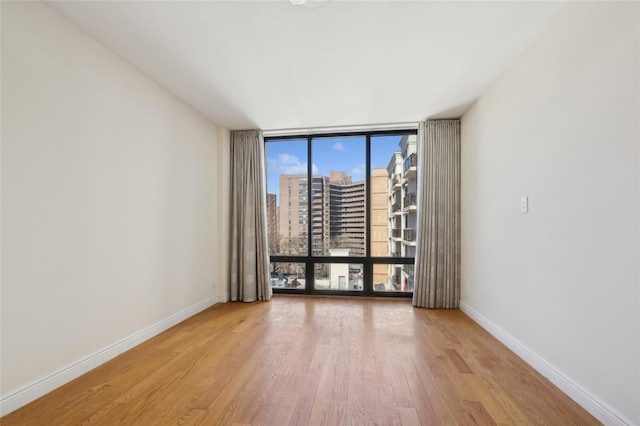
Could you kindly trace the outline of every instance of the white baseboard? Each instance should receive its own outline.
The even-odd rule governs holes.
[[[460,306],[461,310],[540,373],[601,422],[607,425],[633,425],[631,421],[575,382],[569,377],[550,364],[537,354],[468,305],[461,301]]]
[[[119,355],[215,304],[227,302],[228,294],[223,294],[210,297],[169,317],[89,355],[47,376],[6,395],[0,396],[0,416],[7,414],[29,403],[80,376]]]

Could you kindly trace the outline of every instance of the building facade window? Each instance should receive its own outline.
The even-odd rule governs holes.
[[[268,224],[271,281],[274,292],[290,292],[314,294],[342,294],[410,297],[413,291],[413,267],[415,251],[415,225],[417,221],[416,194],[417,159],[416,154],[417,131],[413,128],[402,131],[374,132],[276,137],[266,137]],[[288,229],[288,234],[282,234],[279,229]]]

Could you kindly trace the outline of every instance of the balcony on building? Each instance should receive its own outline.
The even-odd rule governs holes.
[[[398,199],[392,204],[392,208],[391,209],[393,214],[400,213],[401,213],[402,207],[402,205],[400,199]]]
[[[412,193],[410,193],[405,195],[404,200],[404,209],[407,210],[414,210],[416,209],[417,199],[416,194]]]
[[[410,244],[415,245],[416,235],[416,230],[414,229],[404,229],[403,232],[403,242]]]
[[[415,178],[416,175],[417,157],[416,153],[411,153],[405,160],[403,164],[403,174],[406,179],[410,179]]]
[[[391,182],[392,191],[396,191],[401,189],[402,183],[402,176],[399,174],[395,174],[392,179]]]

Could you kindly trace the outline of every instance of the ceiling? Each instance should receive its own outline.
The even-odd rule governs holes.
[[[272,1],[96,1],[48,2],[50,6],[93,36],[121,57],[217,124],[233,129],[259,128],[265,130],[409,122],[432,118],[458,118],[526,47],[566,3],[538,1],[524,2],[348,1],[330,0],[317,7],[294,6],[287,0]]]

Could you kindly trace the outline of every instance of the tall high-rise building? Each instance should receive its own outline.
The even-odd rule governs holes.
[[[312,243],[312,254],[316,256],[324,256],[329,255],[330,243],[329,233],[330,215],[329,207],[330,205],[330,194],[328,182],[328,178],[324,176],[312,176],[312,214],[311,221]]]
[[[300,175],[280,175],[279,190],[280,202],[279,229],[280,233],[277,242],[278,247],[275,253],[289,255],[307,255],[308,238],[307,233],[309,219],[308,202],[309,191],[307,175],[298,174]]]
[[[366,238],[365,203],[365,181],[354,182],[344,171],[331,171],[329,178],[329,220],[330,248],[350,249],[349,256],[364,256],[365,252]]]
[[[329,176],[313,176],[310,189],[306,175],[280,175],[280,191],[279,244],[277,254],[307,254],[308,238],[307,234],[310,223],[313,255],[328,256],[330,249],[349,249],[350,256],[364,256],[366,240],[365,205],[365,181],[354,182],[344,171],[331,171]],[[311,197],[311,212],[309,212],[309,197]]]

